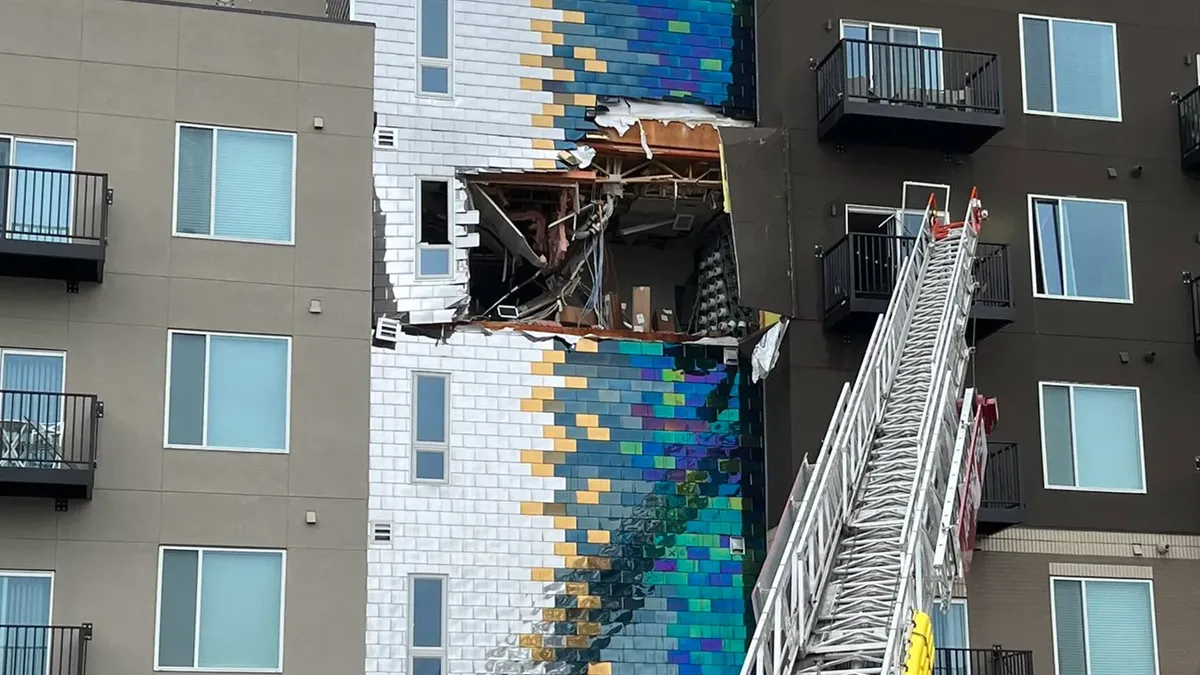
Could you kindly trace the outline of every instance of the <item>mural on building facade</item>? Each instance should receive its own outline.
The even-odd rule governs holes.
[[[565,489],[554,491],[554,501],[522,503],[522,514],[553,517],[554,527],[565,532],[565,540],[554,546],[563,566],[531,570],[531,580],[544,582],[549,605],[538,609],[529,629],[490,653],[488,672],[540,672],[567,675],[630,675],[651,672],[673,675],[725,675],[739,672],[754,623],[748,597],[765,553],[764,486],[760,389],[749,384],[747,368],[725,364],[723,347],[635,341],[583,339],[570,350],[560,344],[531,366],[533,374],[562,376],[565,387],[533,387],[531,397],[522,401],[522,411],[553,414],[554,425],[544,426],[544,437],[553,440],[553,451],[527,450],[521,454],[535,476],[565,478]]]

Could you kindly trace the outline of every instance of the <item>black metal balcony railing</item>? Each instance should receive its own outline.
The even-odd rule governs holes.
[[[1189,274],[1187,278],[1188,292],[1190,293],[1194,351],[1200,356],[1200,281]]]
[[[91,468],[95,461],[101,407],[96,395],[0,390],[0,470],[17,468],[81,470]]]
[[[1180,98],[1177,104],[1181,153],[1181,164],[1184,171],[1194,171],[1200,168],[1200,85]]]
[[[0,625],[0,675],[85,675],[88,643],[92,637],[92,624],[77,626]]]
[[[908,45],[857,39],[842,39],[816,67],[818,134],[821,139],[862,141],[904,145],[937,146],[946,151],[972,152],[1005,127],[1000,62],[996,54],[919,45]]]
[[[1023,508],[1024,504],[1020,473],[1020,461],[1019,446],[1014,443],[989,442],[987,459],[982,487],[980,509],[1014,510]]]
[[[350,0],[326,0],[326,16],[331,19],[346,21],[351,20],[350,11]]]
[[[990,649],[936,648],[936,635],[933,671],[933,675],[1033,675],[1033,651],[1008,650],[996,645]]]
[[[829,312],[853,298],[888,301],[894,291],[897,277],[905,259],[915,244],[915,237],[867,233],[849,233],[821,255],[824,261],[824,311]],[[1013,297],[1010,280],[1007,245],[978,243],[976,253],[975,277],[979,284],[975,298],[976,306],[1007,309],[1013,307]]]
[[[107,238],[108,208],[111,198],[106,174],[15,166],[0,166],[0,203],[4,208],[0,210],[0,238],[17,241],[93,245],[102,245]]]

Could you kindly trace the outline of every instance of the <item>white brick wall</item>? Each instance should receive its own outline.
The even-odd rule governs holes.
[[[553,440],[543,438],[542,425],[553,425],[553,414],[521,412],[520,399],[530,397],[532,386],[563,387],[563,377],[531,375],[530,363],[542,360],[542,351],[551,346],[516,333],[485,334],[459,331],[445,343],[403,335],[395,351],[376,349],[372,357],[370,495],[369,520],[393,523],[393,542],[368,551],[368,609],[366,673],[407,674],[407,575],[439,574],[448,576],[448,673],[473,675],[486,672],[488,650],[507,645],[514,635],[528,632],[539,608],[554,605],[545,595],[546,583],[530,581],[532,568],[562,567],[563,558],[553,554],[553,543],[565,541],[564,531],[554,529],[552,517],[521,515],[521,502],[553,502],[553,491],[565,489],[565,478],[531,476],[531,466],[521,462],[520,450],[553,450]],[[411,370],[448,372],[451,378],[449,485],[411,484]]]
[[[549,69],[520,66],[520,54],[550,55],[552,50],[531,27],[532,19],[561,20],[562,11],[532,8],[529,0],[450,0],[453,14],[454,96],[452,100],[420,97],[416,92],[416,0],[354,0],[355,19],[376,24],[375,103],[379,126],[398,130],[395,149],[376,149],[374,163],[376,191],[386,218],[386,271],[400,311],[412,311],[412,323],[434,323],[449,320],[453,311],[438,311],[467,294],[466,248],[456,248],[453,281],[420,282],[415,279],[416,226],[414,214],[415,177],[449,178],[479,170],[504,171],[535,169],[535,160],[554,160],[555,150],[534,149],[533,139],[564,139],[563,130],[532,126],[532,116],[543,114],[543,104],[554,101],[551,93],[521,89],[520,78],[550,78]],[[478,222],[478,213],[466,213],[464,186],[456,182],[457,235]]]

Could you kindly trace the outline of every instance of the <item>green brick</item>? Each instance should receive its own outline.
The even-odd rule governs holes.
[[[621,454],[636,455],[642,455],[642,445],[640,442],[622,441],[620,444],[620,450]]]
[[[718,59],[712,59],[704,58],[700,60],[700,67],[702,70],[715,71],[719,71],[723,70],[723,63]]]
[[[690,33],[690,23],[683,21],[668,21],[668,28],[669,32],[680,33]]]
[[[675,469],[675,457],[657,456],[654,459],[655,468],[660,469]]]

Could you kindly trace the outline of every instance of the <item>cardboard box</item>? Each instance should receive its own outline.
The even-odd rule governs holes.
[[[582,307],[570,305],[566,305],[560,310],[558,320],[560,324],[572,326],[596,326],[596,314],[592,309],[585,312]]]
[[[650,287],[642,286],[635,286],[632,290],[632,324],[634,332],[645,332],[649,330],[652,314],[651,295],[651,291]]]
[[[654,330],[662,332],[676,332],[677,328],[673,309],[659,309],[655,314]]]

